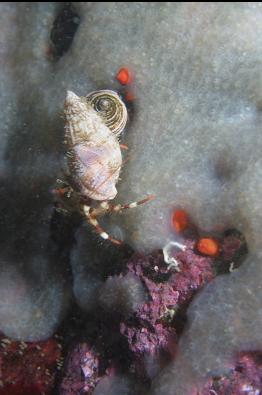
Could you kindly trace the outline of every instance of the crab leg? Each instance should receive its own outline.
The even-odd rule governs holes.
[[[125,209],[127,209],[134,208],[147,202],[154,199],[155,197],[154,195],[150,195],[144,199],[134,202],[127,204],[122,205],[120,204],[115,205],[111,204],[107,201],[101,202],[99,206],[96,208],[92,208],[91,211],[91,216],[94,217],[100,216],[108,212],[116,212],[114,213],[120,212]]]
[[[111,204],[107,201],[101,202],[98,208],[92,208],[87,205],[83,205],[83,211],[88,222],[90,224],[94,227],[96,231],[103,239],[108,240],[115,244],[120,245],[123,243],[118,240],[113,238],[109,235],[105,231],[100,225],[95,217],[103,215],[108,212],[119,212],[124,209],[134,208],[151,200],[155,198],[152,194],[145,199],[127,204],[121,205],[122,204],[115,205]]]
[[[109,235],[105,231],[100,225],[97,220],[94,216],[90,214],[90,207],[86,205],[84,205],[83,208],[83,210],[89,224],[93,226],[98,234],[104,239],[106,240],[110,240],[111,242],[115,244],[120,245],[122,244],[122,242],[118,240],[113,238]]]

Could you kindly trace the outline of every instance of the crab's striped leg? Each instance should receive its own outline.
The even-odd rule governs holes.
[[[105,232],[105,231],[100,225],[97,220],[94,216],[90,214],[90,206],[84,205],[83,207],[83,211],[88,222],[94,227],[96,231],[103,239],[108,240],[115,244],[120,245],[122,244],[122,242],[118,240],[113,238]]]
[[[148,202],[149,201],[154,199],[156,197],[153,195],[151,195],[139,201],[133,202],[128,204],[120,205],[122,204],[114,205],[110,205],[109,211],[118,212],[124,209],[128,209],[137,207],[138,206]]]
[[[87,205],[83,205],[83,211],[85,216],[90,224],[94,227],[96,231],[102,238],[106,240],[110,240],[113,244],[121,245],[122,243],[121,241],[113,238],[109,235],[105,231],[100,225],[96,218],[97,217],[103,215],[108,212],[119,212],[124,209],[134,208],[151,200],[155,198],[152,194],[145,199],[127,204],[121,205],[122,204],[115,205],[111,204],[107,201],[101,202],[97,208],[92,208]]]
[[[91,215],[92,217],[96,217],[100,215],[102,215],[108,212],[114,212],[116,213],[126,209],[134,208],[147,202],[154,199],[156,197],[153,195],[151,195],[145,198],[145,199],[127,204],[122,205],[120,204],[114,205],[110,203],[107,201],[101,202],[99,206],[96,208],[92,208],[91,211]]]

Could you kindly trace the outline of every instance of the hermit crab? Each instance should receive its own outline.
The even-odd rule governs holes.
[[[126,106],[117,93],[110,90],[93,91],[85,97],[80,97],[68,90],[64,106],[66,155],[68,167],[68,184],[62,188],[56,189],[56,194],[61,197],[66,197],[72,207],[77,207],[81,213],[103,239],[107,239],[116,244],[121,244],[121,242],[109,236],[99,224],[97,218],[107,213],[113,213],[120,212],[125,209],[136,207],[151,200],[154,196],[149,196],[142,200],[123,205],[119,204],[115,205],[109,202],[117,195],[116,186],[122,166],[121,144],[119,142],[119,137],[125,126],[128,118]]]

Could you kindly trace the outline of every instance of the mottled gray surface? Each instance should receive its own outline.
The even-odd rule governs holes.
[[[129,378],[125,376],[113,376],[111,377],[106,377],[101,380],[95,389],[93,395],[142,395],[141,391],[137,388],[135,383]]]
[[[70,293],[68,292],[64,282],[61,278],[55,277],[49,272],[50,278],[46,277],[44,281],[39,279],[37,274],[31,278],[28,272],[24,276],[11,267],[9,262],[9,267],[0,270],[0,307],[1,329],[6,335],[13,339],[28,341],[32,341],[46,339],[53,335],[58,326],[64,317],[64,314],[70,302]],[[41,264],[41,257],[36,257],[37,261],[35,264]]]
[[[115,65],[108,60],[112,57],[114,62],[130,64],[135,71],[136,79],[136,110],[127,135],[127,142],[131,150],[131,158],[125,168],[119,188],[119,201],[140,198],[148,193],[154,193],[157,197],[155,201],[137,210],[131,211],[115,221],[124,223],[127,238],[135,247],[149,249],[162,246],[169,235],[170,207],[183,206],[200,227],[211,230],[234,226],[242,230],[242,223],[247,202],[239,203],[238,198],[243,187],[239,179],[250,165],[258,184],[260,174],[256,174],[254,166],[261,155],[261,116],[262,82],[261,78],[262,42],[260,34],[262,27],[262,16],[259,5],[221,4],[154,4],[146,5],[124,6],[110,14],[115,36],[112,51],[106,50],[109,36],[97,38],[105,60],[106,69]],[[102,6],[97,5],[92,10],[96,18],[103,19]],[[250,227],[256,226],[256,217],[249,217]],[[96,25],[88,30],[98,36]],[[118,14],[119,22],[113,25],[113,20]],[[98,51],[98,63],[103,62]],[[106,23],[111,20],[107,14]]]
[[[50,91],[45,99],[45,95],[54,75],[53,67],[45,60],[50,27],[53,21],[56,4],[0,3],[0,59],[1,65],[0,80],[1,94],[0,98],[1,112],[0,116],[1,120],[0,137],[1,141],[0,156],[1,197],[0,206],[1,213],[0,220],[0,271],[1,275],[0,294],[0,330],[11,337],[22,340],[39,340],[47,338],[54,333],[70,306],[71,287],[65,271],[65,259],[57,249],[50,237],[50,220],[52,213],[52,201],[51,188],[60,170],[59,156],[61,152],[62,127],[58,107],[52,110],[49,98],[53,96]]]
[[[81,22],[70,50],[54,64],[46,55],[49,45],[48,40],[57,5],[50,3],[16,4],[4,3],[0,4],[1,120],[0,174],[2,187],[1,214],[2,241],[15,251],[24,241],[30,250],[31,240],[41,240],[40,234],[49,235],[42,223],[49,220],[51,200],[49,189],[59,173],[62,154],[63,123],[60,114],[67,88],[80,95],[99,88],[120,88],[114,77],[121,65],[129,65],[135,72],[135,101],[125,139],[130,148],[130,159],[124,167],[117,200],[126,202],[154,193],[157,197],[155,201],[117,217],[105,226],[119,233],[136,248],[148,250],[154,247],[162,247],[167,239],[177,237],[169,230],[170,210],[175,206],[183,206],[202,229],[217,230],[235,226],[245,234],[252,256],[237,273],[230,277],[220,278],[208,287],[191,308],[188,333],[181,340],[180,358],[160,382],[158,394],[172,392],[176,378],[177,394],[187,395],[179,383],[192,378],[197,381],[205,375],[207,365],[219,370],[234,350],[245,346],[245,341],[252,343],[253,347],[262,348],[262,342],[258,332],[261,321],[251,324],[253,319],[259,320],[258,310],[261,306],[258,296],[259,280],[261,276],[261,188],[261,114],[262,92],[261,66],[262,56],[262,22],[261,3],[94,3],[77,3]],[[5,257],[1,265],[4,269],[11,258]],[[215,353],[210,354],[210,346],[217,350],[218,360]],[[42,266],[40,273],[44,276],[48,270]],[[197,350],[208,350],[201,353],[200,360]]]
[[[119,272],[119,270],[123,265],[123,258],[126,254],[125,249],[121,250],[117,247],[109,243],[104,243],[94,234],[90,235],[90,231],[83,225],[78,230],[75,235],[76,243],[72,249],[70,259],[73,277],[73,291],[78,304],[84,312],[89,312],[93,310],[101,311],[101,306],[99,306],[99,293],[104,282],[108,275]],[[112,302],[108,299],[107,304],[112,306]],[[130,299],[130,305],[133,303]]]
[[[73,289],[76,300],[78,304],[83,311],[88,312],[95,308],[97,305],[97,298],[98,292],[103,282],[100,274],[98,269],[99,267],[99,262],[92,260],[92,254],[90,257],[90,244],[86,242],[87,234],[84,229],[80,229],[77,234],[77,243],[71,254],[71,261],[73,276]],[[103,260],[99,253],[98,260]]]
[[[139,305],[146,301],[146,293],[143,285],[140,279],[136,276],[131,273],[129,273],[124,276],[110,276],[101,288],[98,298],[99,298],[99,302],[104,309],[110,311],[117,311],[121,313],[127,317],[137,310]]]
[[[163,371],[153,387],[152,395],[177,395],[195,394],[196,388],[201,392],[201,385],[205,383],[205,379],[210,376],[218,376],[228,373],[234,364],[234,357],[237,351],[255,351],[262,348],[262,334],[261,330],[262,314],[261,302],[262,298],[262,273],[256,269],[258,257],[250,256],[242,267],[231,274],[219,277],[213,283],[209,284],[199,296],[195,298],[188,311],[189,325],[180,342],[178,356],[175,362]]]

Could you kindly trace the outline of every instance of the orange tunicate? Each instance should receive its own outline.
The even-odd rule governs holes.
[[[131,83],[133,78],[132,74],[128,68],[121,68],[118,72],[116,76],[116,78],[122,85],[126,85]]]
[[[220,250],[220,246],[218,241],[212,238],[201,238],[197,243],[197,249],[200,253],[204,255],[213,256],[213,257],[218,255]]]
[[[131,102],[135,100],[135,96],[133,92],[131,91],[127,91],[126,95],[125,96],[126,101],[127,101]]]
[[[189,219],[187,214],[184,210],[180,209],[181,210],[175,210],[172,217],[172,224],[173,226],[177,232],[181,232],[185,230],[188,226],[189,222]]]

